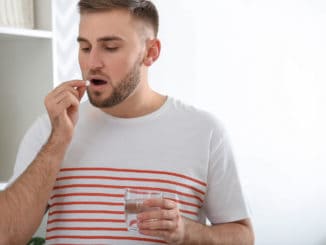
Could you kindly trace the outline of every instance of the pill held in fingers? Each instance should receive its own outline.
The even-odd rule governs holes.
[[[86,80],[86,86],[89,86],[90,85],[90,81],[88,80]]]

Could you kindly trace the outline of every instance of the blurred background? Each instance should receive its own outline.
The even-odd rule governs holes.
[[[325,171],[326,157],[325,152],[326,126],[326,71],[326,2],[321,0],[230,0],[226,1],[206,0],[155,0],[161,16],[160,38],[162,42],[162,51],[160,59],[150,70],[150,82],[153,88],[213,113],[221,120],[229,132],[238,163],[241,179],[249,204],[256,233],[256,244],[261,245],[326,245],[326,188]],[[0,19],[0,92],[0,189],[4,186],[12,174],[16,152],[23,134],[38,116],[45,112],[43,102],[45,95],[55,86],[64,81],[80,77],[77,56],[78,15],[76,9],[77,0],[35,0],[28,3],[33,5],[33,23],[26,23],[23,29],[16,24],[10,24],[8,19]],[[44,235],[44,222],[37,234]],[[3,9],[5,0],[0,0],[0,14]]]

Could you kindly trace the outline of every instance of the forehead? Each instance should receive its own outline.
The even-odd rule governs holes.
[[[98,12],[82,13],[80,17],[79,35],[86,38],[97,38],[101,36],[111,35],[118,36],[124,39],[127,39],[136,34],[140,24],[127,10],[114,10],[110,11],[104,11]]]

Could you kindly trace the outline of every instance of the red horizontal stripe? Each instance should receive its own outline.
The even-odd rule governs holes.
[[[104,239],[121,240],[129,240],[140,241],[149,242],[160,243],[167,244],[164,241],[155,239],[138,237],[117,236],[116,236],[50,236],[46,238],[46,240],[61,239],[95,239],[93,240],[100,239]]]
[[[98,196],[111,197],[115,197],[122,198],[125,196],[122,194],[113,194],[97,193],[71,193],[67,194],[57,194],[52,196],[51,199],[64,197],[73,196]]]
[[[146,170],[130,169],[109,168],[63,168],[59,171],[61,172],[74,171],[104,171],[121,172],[125,172],[142,173],[157,174],[174,176],[179,177],[190,180],[199,184],[205,187],[208,185],[204,182],[194,178],[184,175],[177,173],[165,171]]]
[[[61,243],[57,243],[54,245],[75,245],[75,244]]]
[[[195,195],[190,194],[169,189],[152,187],[134,186],[119,186],[109,185],[89,184],[74,184],[70,185],[66,185],[56,186],[53,188],[54,190],[66,188],[79,188],[77,187],[86,188],[110,188],[121,189],[134,188],[144,190],[152,190],[156,191],[167,192],[177,194],[179,195],[197,199],[198,200],[201,202],[203,202],[203,200],[199,197]]]
[[[100,210],[60,210],[58,211],[54,211],[49,213],[49,217],[50,216],[57,214],[90,214],[88,213],[97,214],[116,214],[123,215],[126,213],[123,211],[118,211]]]
[[[81,230],[88,231],[128,231],[128,229],[126,228],[119,228],[101,227],[53,227],[55,228],[50,228],[45,231],[50,232],[58,230],[66,230],[83,231]]]
[[[197,204],[195,204],[188,202],[184,201],[171,198],[164,198],[170,200],[171,200],[177,203],[179,203],[183,205],[196,207],[197,208],[201,208],[201,206]]]
[[[181,183],[173,181],[160,179],[146,178],[128,178],[122,177],[102,176],[64,176],[66,177],[61,177],[57,178],[57,182],[58,181],[73,179],[103,179],[112,180],[127,181],[131,181],[150,182],[154,182],[171,184],[175,185],[180,186],[191,189],[203,195],[205,195],[205,192],[201,190],[190,185],[188,185]]]
[[[124,206],[124,203],[120,202],[119,203],[107,202],[56,202],[58,203],[54,203],[50,205],[50,208],[55,206],[70,205],[101,205],[118,206]]]
[[[54,219],[52,220],[48,220],[48,224],[54,223],[57,222],[108,222],[119,223],[123,223],[126,221],[122,219]]]
[[[183,213],[192,214],[190,215],[198,216],[198,213],[196,212],[191,211],[187,210],[180,209],[180,212]]]
[[[75,196],[101,196],[116,197],[123,198],[124,196],[125,195],[117,194],[110,194],[92,193],[68,193],[66,194],[60,194],[54,195],[50,198],[52,199],[64,197]],[[179,203],[183,205],[196,207],[197,208],[201,208],[201,206],[197,204],[192,203],[184,201],[171,198],[164,198],[170,200],[171,200],[175,202]]]
[[[62,243],[57,243],[54,245],[76,245],[76,244]]]

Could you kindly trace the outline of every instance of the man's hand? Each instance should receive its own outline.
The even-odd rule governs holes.
[[[81,80],[73,80],[62,84],[57,87],[46,96],[45,101],[45,105],[52,125],[52,129],[51,136],[57,138],[62,143],[66,144],[70,143],[73,133],[73,131],[78,119],[78,113],[79,105],[80,101],[84,94],[86,90],[86,82]]]
[[[49,93],[45,99],[45,103],[52,126],[51,136],[38,153],[35,158],[25,171],[21,174],[13,184],[8,187],[5,191],[0,193],[0,215],[1,219],[0,226],[0,244],[26,244],[31,237],[35,232],[41,221],[43,216],[55,182],[61,163],[64,158],[65,152],[73,134],[73,130],[76,124],[78,116],[78,111],[80,100],[85,92],[86,88],[86,81],[75,80],[68,82],[62,84]],[[28,147],[25,144],[25,153]]]
[[[152,236],[159,237],[165,240],[169,244],[182,244],[184,240],[185,236],[185,225],[184,220],[181,215],[176,202],[166,199],[150,199],[143,202],[146,207],[153,208],[157,207],[160,209],[148,211],[138,214],[138,227],[141,234]]]
[[[218,244],[254,245],[254,232],[250,220],[246,219],[233,222],[208,226],[204,225],[181,216],[180,212],[175,202],[167,199],[150,199],[143,202],[146,208],[161,208],[156,210],[146,211],[138,214],[138,227],[141,234],[158,237],[163,239],[169,244],[173,244],[177,245],[184,244],[190,245],[205,244],[213,245]]]

